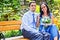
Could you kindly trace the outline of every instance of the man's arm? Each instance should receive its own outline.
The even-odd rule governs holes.
[[[24,15],[22,19],[22,26],[26,31],[37,32],[39,32],[37,30],[33,28],[28,25],[29,23],[28,19],[29,21],[29,19],[27,15]]]

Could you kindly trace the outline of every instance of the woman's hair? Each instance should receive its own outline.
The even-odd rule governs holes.
[[[42,2],[40,5],[40,16],[41,18],[44,13],[41,8],[41,5],[44,4],[46,6],[47,10],[48,17],[49,15],[50,17],[50,12],[48,6],[45,2]]]

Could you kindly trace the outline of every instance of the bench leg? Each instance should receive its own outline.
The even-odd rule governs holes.
[[[0,40],[2,39],[5,40],[5,38],[3,34],[4,33],[0,33]]]

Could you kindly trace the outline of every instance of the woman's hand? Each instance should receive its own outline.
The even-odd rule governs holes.
[[[55,38],[54,36],[54,40],[58,40],[58,39],[57,35]]]
[[[36,26],[37,28],[40,24],[40,15],[38,15],[37,18]]]

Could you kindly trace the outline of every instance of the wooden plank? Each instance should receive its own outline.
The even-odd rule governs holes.
[[[19,30],[22,22],[20,21],[1,21],[0,24],[0,32],[4,31],[15,30]],[[18,38],[16,39],[11,39],[14,40],[30,40],[26,38]],[[6,40],[8,40],[7,38]]]
[[[21,24],[22,23],[21,20],[19,21],[2,21],[0,22],[0,26],[3,25],[10,25],[13,24],[11,25],[17,24]]]
[[[24,36],[17,36],[15,37],[5,38],[5,40],[30,40],[27,38],[22,37]],[[1,40],[3,40],[2,38]]]
[[[20,25],[9,25],[5,26],[0,26],[0,32],[3,31],[14,30],[19,30],[20,29]]]

